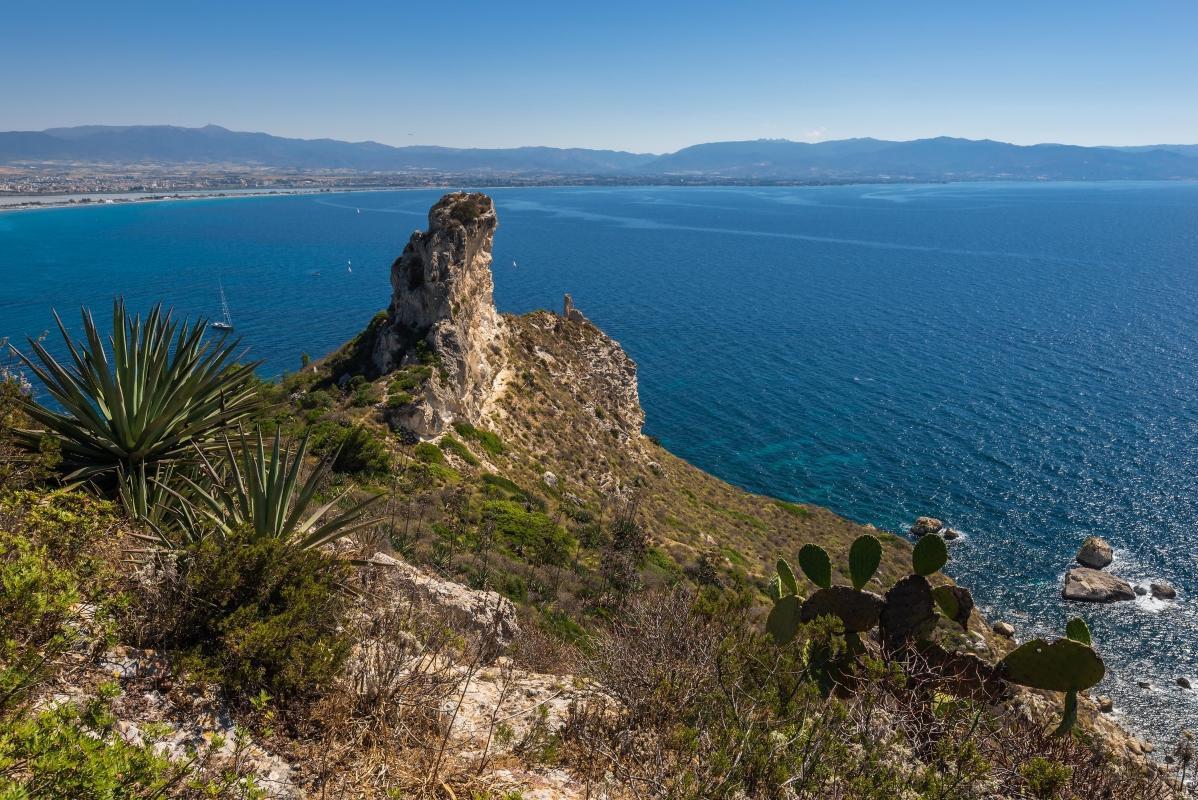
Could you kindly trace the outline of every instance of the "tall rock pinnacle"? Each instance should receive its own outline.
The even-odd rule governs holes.
[[[430,209],[427,232],[415,232],[391,270],[392,296],[386,319],[375,341],[372,357],[374,369],[384,374],[433,354],[438,369],[426,395],[427,402],[412,410],[414,418],[405,420],[409,427],[424,435],[435,433],[455,418],[474,419],[491,393],[502,353],[504,323],[494,307],[492,274],[490,270],[492,241],[498,223],[492,199],[482,193],[454,193],[445,195]]]

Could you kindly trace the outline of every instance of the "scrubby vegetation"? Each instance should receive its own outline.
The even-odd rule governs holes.
[[[1180,796],[1153,770],[1100,742],[1080,696],[1094,681],[1087,630],[1071,623],[1066,640],[1007,652],[991,639],[989,661],[959,652],[982,627],[968,595],[939,573],[948,555],[934,535],[912,550],[894,535],[872,535],[819,509],[738,492],[645,442],[630,448],[611,418],[547,379],[530,356],[500,414],[482,428],[460,421],[435,444],[391,427],[394,408],[413,403],[438,363],[426,347],[419,363],[373,379],[362,359],[363,340],[274,384],[261,382],[194,327],[158,312],[132,321],[118,304],[111,360],[99,360],[103,337],[87,315],[78,363],[62,368],[39,344],[21,365],[44,383],[39,396],[11,369],[0,384],[0,797],[261,797],[273,757],[295,765],[285,785],[310,796],[516,799],[520,776],[568,775],[557,787],[572,797],[703,799],[1028,798],[1161,800]],[[498,634],[396,589],[385,557],[395,556],[478,591],[474,603],[516,602],[521,631],[497,660]],[[1060,699],[1014,707],[1012,681],[1064,694],[1065,725],[1053,724]],[[168,373],[185,389],[163,406],[124,396],[163,398]],[[782,559],[771,574],[762,563],[798,550],[798,574]],[[157,365],[136,382],[115,377],[139,364]]]

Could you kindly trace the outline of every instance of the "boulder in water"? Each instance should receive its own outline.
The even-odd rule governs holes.
[[[910,528],[910,534],[918,538],[925,535],[938,533],[944,526],[943,520],[926,516],[920,516]]]
[[[1062,597],[1069,600],[1089,602],[1107,603],[1134,599],[1135,595],[1134,591],[1128,582],[1116,576],[1089,567],[1075,567],[1068,570],[1065,576]]]
[[[1109,565],[1113,559],[1113,553],[1111,545],[1105,539],[1095,536],[1091,536],[1084,541],[1076,556],[1076,561],[1085,567],[1096,569],[1101,569]]]

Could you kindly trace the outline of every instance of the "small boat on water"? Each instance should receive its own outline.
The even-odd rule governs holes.
[[[222,319],[210,322],[210,327],[217,330],[225,331],[229,331],[233,330],[233,326],[226,297],[223,288],[223,284],[220,284],[220,294],[222,313]]]
[[[347,261],[347,272],[352,273],[352,261]]]

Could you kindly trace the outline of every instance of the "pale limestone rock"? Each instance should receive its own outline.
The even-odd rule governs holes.
[[[1107,603],[1134,599],[1135,593],[1128,582],[1116,576],[1089,567],[1075,567],[1068,570],[1065,577],[1062,595],[1065,599],[1078,601]]]
[[[1109,565],[1113,559],[1113,551],[1111,546],[1103,537],[1091,536],[1084,541],[1076,556],[1076,561],[1085,567],[1096,569],[1101,569]]]
[[[910,534],[918,538],[925,535],[938,533],[944,526],[943,520],[927,516],[920,516],[910,528]]]
[[[1015,634],[1015,629],[1010,623],[1003,621],[999,621],[993,624],[992,630],[996,634],[1008,638],[1013,638]]]
[[[433,606],[450,621],[479,637],[487,657],[492,658],[505,652],[519,634],[516,608],[512,602],[495,591],[474,590],[462,585],[427,574],[411,565],[380,552],[371,557],[368,563],[385,570],[386,577],[392,584],[416,598]]]
[[[477,421],[483,406],[491,395],[501,366],[499,362],[504,346],[504,322],[494,307],[492,274],[490,270],[492,241],[498,223],[492,199],[479,193],[452,193],[445,196],[430,209],[427,232],[415,232],[391,271],[392,296],[385,323],[377,330],[372,357],[375,372],[384,374],[419,361],[418,342],[423,341],[438,362],[432,378],[425,384],[423,400],[395,413],[399,423],[424,436],[433,436],[456,418]]]

